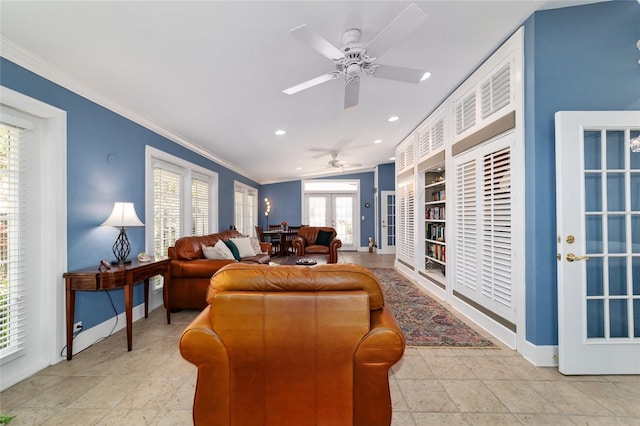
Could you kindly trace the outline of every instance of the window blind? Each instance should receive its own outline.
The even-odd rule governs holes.
[[[26,187],[21,184],[20,128],[0,123],[0,358],[4,359],[10,356],[15,356],[24,350],[26,335],[25,321],[26,317],[26,285],[24,281],[25,253],[21,236],[25,231],[20,215],[21,202],[26,196]]]
[[[209,182],[194,177],[191,182],[191,189],[192,197],[191,201],[192,205],[192,235],[205,235],[209,234],[209,208],[210,204],[209,193]]]
[[[159,164],[154,166],[153,172],[154,182],[154,256],[159,257],[166,257],[168,247],[173,245],[175,241],[180,235],[182,203],[182,174],[163,168]]]

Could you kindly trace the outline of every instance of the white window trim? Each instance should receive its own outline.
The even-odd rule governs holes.
[[[234,222],[235,222],[236,212],[235,211],[235,192],[243,192],[243,204],[246,208],[248,205],[247,199],[248,195],[254,195],[256,199],[253,215],[255,219],[255,225],[259,224],[258,210],[259,200],[259,196],[258,189],[238,181],[234,181]],[[246,230],[247,234],[251,236],[255,236],[255,228],[253,229]],[[239,232],[243,232],[243,230],[238,230]],[[238,225],[234,223],[236,227]],[[246,220],[246,216],[244,219]]]
[[[40,181],[42,191],[38,201],[41,209],[48,213],[41,217],[41,229],[45,230],[40,237],[41,261],[39,265],[42,287],[42,300],[50,301],[42,306],[44,322],[42,326],[43,338],[42,346],[48,353],[49,364],[54,364],[62,360],[60,353],[66,343],[65,324],[65,298],[63,274],[67,269],[67,141],[66,112],[57,108],[0,85],[0,97],[2,104],[46,120],[47,124],[40,146],[41,150]],[[2,387],[8,387],[33,374],[37,371],[13,371],[11,377],[3,376]],[[47,367],[43,364],[38,369]]]
[[[219,180],[218,173],[192,163],[148,145],[145,148],[145,216],[147,225],[145,229],[145,251],[150,251],[154,244],[153,222],[153,168],[155,163],[161,163],[163,167],[183,174],[183,194],[191,194],[191,178],[196,178],[209,181],[210,187],[210,204],[209,227],[210,233],[216,233],[218,229],[218,184]],[[182,206],[183,220],[180,227],[180,236],[186,235],[187,230],[191,229],[191,198],[186,196]],[[152,309],[162,304],[162,299],[156,295],[161,295],[161,287],[154,290],[154,295],[151,303]]]

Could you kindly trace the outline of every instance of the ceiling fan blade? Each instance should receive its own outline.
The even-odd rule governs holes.
[[[337,78],[337,75],[334,73],[330,73],[323,75],[307,81],[294,86],[287,89],[283,90],[284,93],[290,95],[312,87],[323,83],[330,80]]]
[[[344,58],[344,53],[325,39],[313,31],[305,24],[290,30],[290,34],[302,41],[324,56],[334,61]]]
[[[414,4],[411,4],[402,12],[371,40],[365,48],[366,52],[371,56],[378,57],[408,36],[419,27],[427,20],[428,15]]]
[[[422,80],[426,73],[425,71],[416,69],[387,65],[378,65],[375,69],[372,75],[377,78],[393,80],[417,84]]]
[[[345,83],[345,86],[344,109],[348,109],[354,107],[358,105],[359,97],[359,90],[360,82],[358,77],[353,79],[349,80]]]

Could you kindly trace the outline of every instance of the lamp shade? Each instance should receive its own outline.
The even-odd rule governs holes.
[[[113,209],[110,215],[101,225],[104,226],[111,226],[119,228],[128,227],[139,227],[144,225],[138,217],[134,207],[134,203],[130,202],[115,202]]]

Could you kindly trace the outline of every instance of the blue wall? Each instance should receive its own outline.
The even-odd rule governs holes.
[[[640,109],[640,66],[637,62],[640,56],[635,44],[640,37],[640,4],[636,1],[616,1],[537,12],[525,22],[525,111],[526,251],[526,339],[537,345],[557,345],[557,254],[555,212],[556,206],[554,113],[563,110],[627,110]]]
[[[264,214],[265,207],[264,198],[268,198],[271,205],[271,212],[269,218],[269,224],[277,224],[282,222],[283,220],[292,225],[301,224],[302,212],[302,181],[292,181],[290,182],[262,185],[260,195],[260,224],[265,227],[266,221]],[[368,173],[342,174],[338,176],[328,177],[321,179],[352,179],[360,181],[360,214],[365,217],[360,224],[360,246],[365,248],[368,244],[368,237],[374,235],[374,212],[373,208],[366,209],[363,205],[367,202],[374,206],[374,172],[366,172]]]
[[[114,201],[133,201],[140,219],[146,223],[144,186],[145,144],[151,146],[219,173],[219,229],[225,229],[233,222],[234,179],[258,188],[258,184],[223,167],[165,138],[74,93],[28,71],[5,59],[0,57],[0,83],[6,87],[59,108],[67,112],[67,188],[68,270],[97,266],[100,259],[112,259],[111,248],[118,234],[118,229],[99,226],[110,214]],[[113,311],[104,292],[78,292],[76,298],[76,321],[82,321],[86,329],[113,317]],[[126,231],[134,253],[145,251],[144,228],[133,228]],[[123,290],[111,291],[118,314],[124,311]],[[134,305],[143,303],[143,286],[137,286],[134,291]]]

